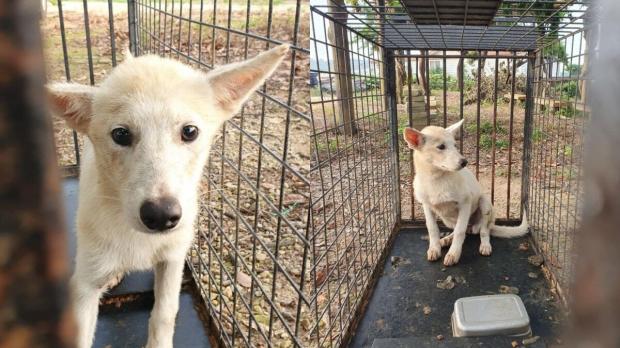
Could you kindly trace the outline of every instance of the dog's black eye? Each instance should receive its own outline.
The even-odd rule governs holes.
[[[441,144],[436,147],[440,150],[445,150],[446,148],[445,144]]]
[[[115,143],[122,146],[130,146],[132,142],[132,136],[129,130],[125,128],[120,127],[112,130],[111,135],[112,138]]]
[[[183,127],[182,132],[182,137],[183,141],[187,142],[191,142],[193,141],[197,138],[199,131],[197,127],[192,125],[187,125]]]

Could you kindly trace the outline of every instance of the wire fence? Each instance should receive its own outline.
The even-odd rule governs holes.
[[[384,51],[376,44],[328,18],[316,8],[312,8],[311,51],[314,59],[310,70],[313,82],[311,89],[312,140],[311,181],[313,225],[312,236],[313,249],[312,262],[316,286],[312,295],[312,309],[315,313],[316,341],[314,346],[331,347],[346,343],[351,323],[359,319],[367,291],[374,282],[376,267],[381,261],[388,247],[397,219],[397,203],[396,159],[394,149],[395,133],[388,106],[390,102],[386,93],[386,79]]]
[[[533,69],[532,87],[534,94],[532,109],[531,139],[528,149],[529,165],[529,207],[528,211],[534,239],[540,252],[545,258],[545,265],[551,276],[552,280],[565,299],[569,296],[574,269],[576,251],[574,247],[575,233],[580,228],[583,193],[582,173],[584,134],[590,115],[586,91],[587,73],[587,43],[584,30],[579,30],[541,48],[537,53]],[[557,54],[557,46],[565,47],[565,54]]]
[[[461,152],[469,160],[471,169],[494,205],[497,218],[509,222],[517,222],[521,220],[522,204],[521,198],[523,151],[522,145],[525,135],[526,75],[529,57],[527,52],[493,51],[421,51],[402,51],[395,58],[396,70],[400,73],[396,93],[398,102],[397,109],[399,134],[407,126],[420,130],[429,125],[446,127],[464,118],[464,125],[458,137],[457,143]],[[413,165],[413,152],[401,138],[399,149],[402,220],[415,223],[425,220],[420,204],[414,198],[413,178],[416,170]]]

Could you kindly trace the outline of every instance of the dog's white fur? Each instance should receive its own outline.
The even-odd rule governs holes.
[[[129,57],[111,72],[98,88],[68,83],[50,85],[48,89],[51,103],[56,112],[63,117],[71,127],[86,135],[80,179],[79,206],[77,216],[77,251],[75,272],[71,280],[72,298],[76,322],[78,326],[77,347],[87,348],[92,345],[96,324],[99,300],[107,285],[120,275],[131,271],[155,269],[155,302],[149,322],[148,348],[172,347],[175,318],[177,313],[184,259],[194,236],[194,223],[197,211],[198,186],[212,141],[221,125],[239,111],[243,103],[274,71],[288,52],[288,46],[282,45],[246,61],[227,65],[205,74],[175,61],[154,56]],[[143,201],[163,196],[175,196],[182,208],[182,218],[173,229],[160,233],[153,233],[141,222],[139,210]],[[111,130],[120,126],[130,129],[134,140],[129,147],[119,146],[111,138]],[[181,129],[186,125],[193,125],[199,128],[198,138],[190,144],[181,140]]]
[[[472,225],[472,234],[480,234],[481,241],[479,252],[487,257],[491,252],[490,235],[503,238],[520,237],[528,232],[527,220],[524,212],[521,226],[511,227],[495,225],[494,210],[489,197],[484,194],[479,183],[472,172],[466,166],[466,161],[456,147],[455,136],[461,128],[463,119],[447,128],[429,126],[420,131],[408,127],[403,131],[404,138],[410,148],[414,150],[414,164],[415,168],[414,189],[416,199],[422,204],[429,236],[429,248],[427,252],[427,260],[434,261],[441,257],[441,247],[450,245],[450,249],[444,258],[444,265],[449,266],[456,264],[460,258],[468,224]],[[436,214],[446,226],[454,230],[450,235],[441,239],[436,219]]]

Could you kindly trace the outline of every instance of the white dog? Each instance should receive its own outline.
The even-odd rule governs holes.
[[[246,99],[272,74],[288,52],[288,46],[282,45],[243,62],[226,65],[207,73],[200,72],[178,62],[154,56],[131,57],[114,69],[98,88],[74,84],[54,84],[48,88],[51,102],[56,112],[63,117],[72,128],[86,135],[80,181],[79,207],[77,214],[77,251],[75,272],[71,281],[73,307],[78,330],[77,344],[79,348],[91,347],[95,331],[99,300],[107,285],[120,275],[131,271],[151,269],[155,271],[155,302],[149,322],[148,348],[172,347],[175,320],[179,304],[179,296],[185,257],[194,236],[194,224],[197,211],[198,186],[212,141],[221,125],[237,113]]]
[[[524,212],[521,225],[517,227],[496,226],[492,202],[483,192],[473,173],[466,167],[467,161],[456,148],[455,137],[463,122],[462,120],[447,128],[432,126],[425,127],[421,132],[412,128],[405,128],[404,138],[410,148],[414,150],[414,164],[415,168],[414,189],[416,199],[422,204],[429,236],[429,248],[427,252],[427,260],[434,261],[441,257],[441,247],[451,245],[443,263],[448,267],[459,262],[468,224],[472,224],[472,234],[480,234],[481,241],[479,252],[487,257],[491,252],[490,235],[503,238],[520,237],[528,232],[527,220]],[[441,239],[435,215],[439,216],[446,226],[453,229],[453,233]]]

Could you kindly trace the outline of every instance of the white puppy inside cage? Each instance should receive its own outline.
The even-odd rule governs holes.
[[[288,52],[288,45],[281,45],[246,61],[220,67],[206,74],[175,61],[154,56],[131,57],[114,69],[99,87],[62,83],[49,86],[50,99],[56,111],[72,128],[86,135],[81,173],[77,229],[78,243],[75,272],[71,281],[73,307],[78,328],[77,347],[86,348],[92,345],[95,331],[100,297],[110,284],[127,272],[150,269],[155,271],[155,302],[149,322],[148,348],[172,347],[175,320],[179,305],[179,296],[185,257],[194,236],[194,224],[197,212],[198,187],[212,141],[223,122],[235,115],[249,96],[272,74]]]
[[[414,180],[415,197],[422,204],[429,237],[429,248],[427,252],[427,260],[434,261],[441,257],[441,247],[450,245],[450,249],[444,258],[444,265],[449,266],[456,264],[460,258],[468,224],[472,225],[471,233],[480,234],[481,242],[479,250],[480,254],[487,256],[493,251],[490,242],[490,235],[502,238],[520,237],[528,232],[528,225],[525,213],[519,227],[495,226],[495,217],[491,200],[483,193],[480,185],[473,173],[466,167],[468,162],[458,150],[456,146],[455,137],[464,122],[460,121],[446,128],[434,126],[427,126],[421,131],[408,127],[403,131],[404,138],[410,148],[414,150],[414,164],[416,172]],[[441,239],[436,219],[436,214],[447,227],[454,229],[451,234]]]

